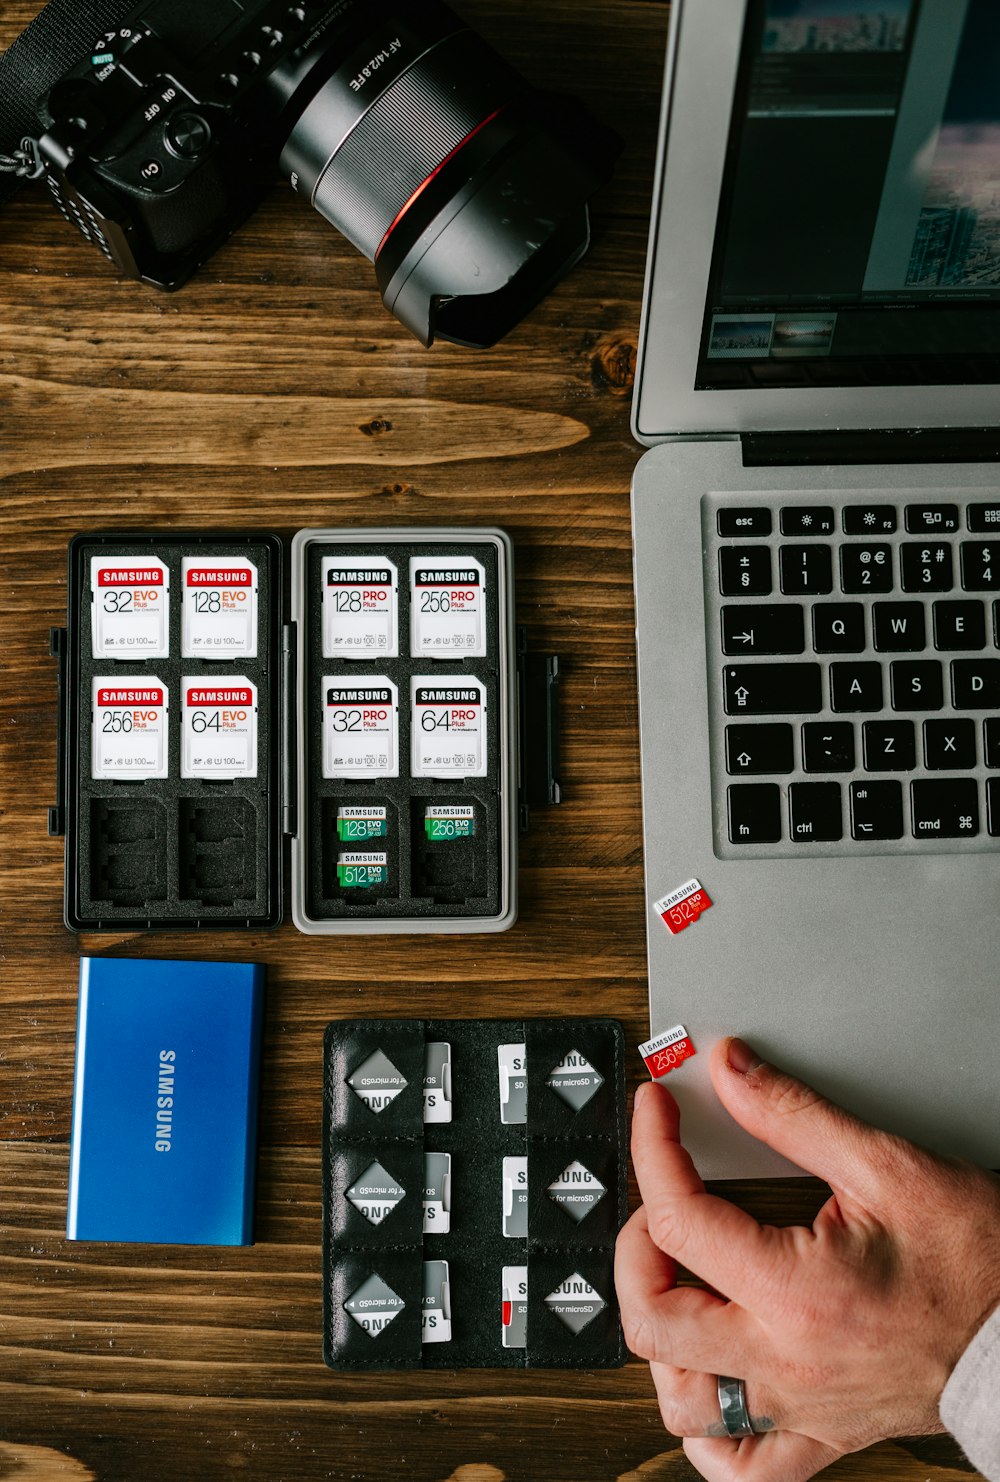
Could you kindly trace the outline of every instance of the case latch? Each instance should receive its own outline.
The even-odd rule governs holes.
[[[526,629],[519,627],[517,632],[518,708],[518,796],[519,824],[522,831],[528,829],[531,808],[555,805],[561,802],[561,787],[558,777],[561,771],[560,744],[561,738],[559,704],[560,682],[560,662],[558,656],[528,652]]]
[[[57,718],[56,803],[48,808],[48,835],[53,836],[64,836],[66,827],[65,808],[65,717],[66,669],[68,650],[67,629],[59,627],[52,627],[49,635],[50,655],[57,659]]]

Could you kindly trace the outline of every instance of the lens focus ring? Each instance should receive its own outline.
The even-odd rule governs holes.
[[[300,180],[300,189],[311,189],[313,205],[371,260],[387,232],[419,188],[480,124],[519,91],[519,78],[481,38],[465,30],[446,37],[422,56],[378,96],[346,136],[328,140],[328,149],[322,152],[321,137],[335,110],[335,103],[343,82],[336,73],[306,108],[288,143],[300,158],[325,159],[314,181]]]

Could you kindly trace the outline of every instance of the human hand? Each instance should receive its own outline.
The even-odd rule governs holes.
[[[620,1233],[616,1255],[616,1282],[626,1340],[634,1353],[649,1360],[665,1426],[683,1441],[688,1458],[709,1482],[804,1482],[840,1456],[891,1436],[939,1433],[938,1401],[949,1374],[972,1337],[1000,1301],[1000,1180],[969,1163],[941,1158],[863,1123],[791,1077],[764,1063],[739,1039],[716,1045],[711,1062],[712,1083],[723,1105],[747,1131],[831,1185],[832,1193],[809,1229],[761,1226],[752,1216],[706,1190],[679,1138],[679,1113],[673,1097],[658,1084],[640,1086],[633,1109],[632,1156],[643,1202]],[[755,1436],[730,1440],[721,1422],[716,1375],[742,1377]],[[702,1279],[712,1290],[676,1285],[677,1262]]]

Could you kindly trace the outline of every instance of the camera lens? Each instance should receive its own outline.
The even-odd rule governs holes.
[[[468,344],[491,344],[505,332],[585,250],[589,235],[586,199],[609,172],[617,140],[571,106],[565,119],[445,5],[427,0],[389,11],[365,6],[363,30],[357,31],[357,13],[309,71],[300,56],[271,80],[292,121],[279,159],[297,191],[374,263],[385,303],[428,345],[436,334]]]

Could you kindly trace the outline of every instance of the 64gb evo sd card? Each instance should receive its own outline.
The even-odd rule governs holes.
[[[186,676],[182,678],[182,747],[181,776],[185,778],[203,778],[222,780],[257,776],[257,689],[245,676],[227,676],[218,679],[202,676]]]

